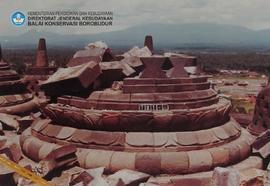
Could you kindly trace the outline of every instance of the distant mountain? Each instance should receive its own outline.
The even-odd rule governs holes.
[[[154,46],[158,48],[167,47],[183,47],[187,46],[194,47],[244,47],[248,48],[251,47],[270,47],[270,30],[259,30],[257,31],[238,26],[204,23],[194,23],[190,24],[152,24],[136,26],[124,30],[93,34],[70,35],[60,34],[49,32],[41,32],[31,31],[19,36],[12,36],[0,37],[0,42],[7,47],[18,47],[27,45],[34,46],[36,45],[40,37],[45,37],[49,47],[58,46],[67,46],[82,47],[91,42],[98,40],[103,40],[111,46],[133,46],[135,45],[142,46],[145,35],[152,34],[154,41]]]

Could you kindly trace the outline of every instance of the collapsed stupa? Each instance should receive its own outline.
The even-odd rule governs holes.
[[[45,91],[46,95],[51,97],[55,97],[66,94],[67,95],[86,97],[93,91],[111,87],[114,82],[123,80],[123,78],[137,76],[142,69],[143,65],[139,58],[131,55],[133,54],[128,54],[128,57],[124,57],[120,60],[116,60],[110,49],[105,42],[98,41],[93,43],[89,43],[84,50],[77,51],[69,61],[66,68],[61,68],[52,76],[46,81],[40,84],[41,89]],[[147,49],[149,57],[152,53]],[[88,68],[89,64],[92,67]],[[138,51],[136,49],[136,56]],[[76,84],[76,82],[80,82],[77,85]]]
[[[121,86],[91,93],[88,98],[83,98],[71,96],[62,96],[58,97],[57,103],[47,105],[42,110],[50,119],[36,121],[32,126],[21,135],[20,142],[22,148],[26,155],[37,161],[41,160],[56,147],[66,144],[72,144],[78,147],[77,155],[80,166],[86,168],[105,167],[106,172],[113,172],[123,169],[136,170],[154,175],[165,174],[186,174],[209,171],[218,166],[228,166],[240,162],[249,157],[251,150],[250,144],[253,138],[248,132],[240,127],[238,123],[229,116],[231,105],[230,101],[219,96],[211,87],[205,76],[195,75],[188,75],[182,64],[173,63],[174,68],[167,72],[161,69],[167,57],[154,55],[154,56],[140,58],[144,65],[144,69],[138,77],[124,78]],[[89,64],[87,68],[92,68]]]
[[[9,63],[5,62],[2,56],[1,45],[0,47],[0,113],[15,114],[23,114],[30,113],[33,109],[38,107],[37,106],[38,102],[34,95],[29,92],[26,87],[26,83],[20,77],[17,73],[17,72],[11,69]]]
[[[82,50],[77,51],[69,61],[67,65],[69,67],[71,67],[83,64],[90,61],[93,61],[97,63],[104,61],[108,62],[109,61],[114,61],[115,57],[110,49],[105,42],[101,41],[97,41],[93,43],[90,43]]]

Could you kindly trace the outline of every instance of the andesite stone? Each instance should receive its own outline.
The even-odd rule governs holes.
[[[144,46],[147,46],[149,50],[153,53],[154,50],[153,45],[153,40],[151,35],[147,35],[145,38]]]
[[[214,168],[220,166],[225,167],[242,162],[250,156],[253,137],[244,129],[229,115],[232,105],[230,101],[219,96],[217,92],[211,88],[211,84],[207,80],[207,76],[200,74],[197,70],[196,58],[192,56],[171,54],[167,56],[163,55],[145,55],[133,61],[126,60],[95,63],[101,70],[97,73],[93,70],[83,70],[82,66],[67,67],[65,75],[55,73],[42,87],[54,85],[53,89],[68,90],[63,92],[59,91],[54,102],[41,108],[43,114],[51,120],[41,120],[33,123],[30,128],[21,134],[21,146],[26,155],[39,162],[46,156],[45,147],[50,147],[50,151],[60,146],[69,144],[77,147],[76,155],[80,168],[89,169],[104,167],[104,174],[115,173],[108,178],[114,178],[114,183],[132,183],[134,177],[141,179],[134,171],[139,171],[143,176],[150,175],[159,176],[164,174],[169,175],[184,175],[202,174],[207,171],[211,173]],[[89,90],[86,94],[79,93],[75,96],[72,92],[75,87],[68,82],[72,77],[78,80],[76,84]],[[209,174],[206,180],[193,178],[175,180],[171,183],[196,183],[201,184],[209,182]],[[85,57],[90,55],[91,51],[80,51],[75,57]],[[91,178],[84,172],[77,180],[81,182],[85,178]],[[75,68],[84,73],[69,73]],[[111,73],[102,82],[102,76],[110,71]],[[97,183],[104,183],[104,179],[96,179]],[[237,183],[237,176],[231,178]],[[143,67],[141,71],[133,67]],[[120,75],[116,83],[112,82]],[[217,178],[217,182],[225,181]],[[120,71],[115,73],[116,68]],[[122,175],[133,175],[127,177]],[[171,63],[169,66],[164,63]]]
[[[4,60],[2,55],[1,46],[0,47],[0,101],[0,113],[13,114],[23,115],[28,114],[36,108],[37,108],[38,104],[38,101],[39,100],[35,99],[34,95],[27,90],[27,86],[26,82],[22,79],[20,77],[18,73],[11,69],[10,65],[6,62]]]

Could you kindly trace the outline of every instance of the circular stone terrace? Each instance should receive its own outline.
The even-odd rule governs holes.
[[[73,144],[78,147],[77,155],[80,166],[86,168],[105,167],[107,172],[113,172],[123,169],[136,170],[154,175],[161,174],[185,174],[211,170],[217,166],[228,166],[239,162],[249,157],[251,150],[250,144],[253,139],[251,135],[240,127],[238,123],[229,116],[231,101],[221,97],[212,89],[207,81],[207,77],[201,76],[190,77],[183,74],[171,71],[166,74],[161,68],[164,61],[163,57],[142,58],[145,68],[139,78],[124,78],[122,88],[118,90],[112,89],[94,92],[86,99],[69,96],[59,97],[57,103],[48,105],[41,110],[51,119],[39,120],[21,135],[20,141],[23,151],[31,158],[36,161],[43,159],[48,153],[60,145]],[[174,64],[176,71],[184,65]],[[185,71],[181,68],[180,72]]]
[[[15,114],[23,114],[30,113],[33,109],[37,107],[38,102],[34,95],[29,92],[26,88],[25,82],[23,81],[15,71],[10,68],[9,64],[3,61],[1,54],[1,46],[0,48],[0,101],[0,113]]]

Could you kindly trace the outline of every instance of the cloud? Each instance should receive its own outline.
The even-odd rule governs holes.
[[[20,34],[29,30],[30,29],[50,31],[61,33],[72,33],[76,34],[81,33],[91,33],[103,31],[109,31],[122,29],[141,24],[158,23],[170,23],[174,24],[187,23],[208,23],[229,24],[242,26],[254,29],[270,28],[270,20],[268,8],[270,5],[270,0],[243,0],[239,1],[231,0],[176,0],[138,0],[134,1],[130,0],[76,0],[77,1],[71,0],[60,1],[52,0],[34,0],[16,0],[12,1],[0,0],[0,35]],[[56,27],[25,27],[17,28],[10,24],[10,14],[16,10],[20,10],[25,12],[30,11],[47,10],[84,10],[88,11],[93,10],[104,11],[106,10],[113,11],[114,14],[113,27],[86,27],[80,28],[76,27],[72,28]]]

